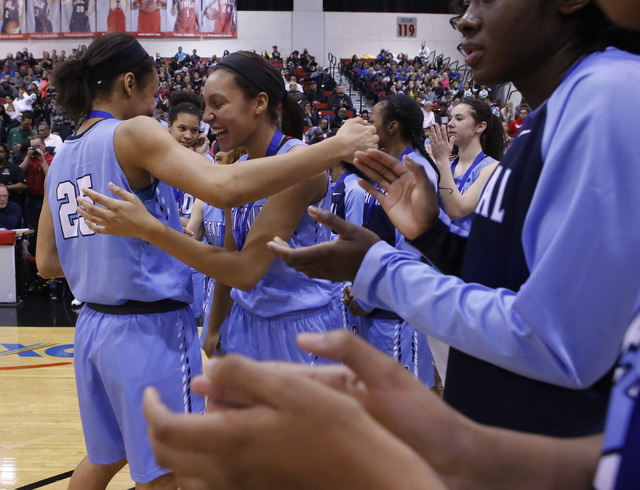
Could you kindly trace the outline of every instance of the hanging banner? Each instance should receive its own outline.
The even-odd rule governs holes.
[[[193,37],[200,36],[199,13],[199,3],[195,0],[168,0],[170,4],[167,9],[167,30],[169,35],[181,37]]]
[[[26,0],[26,20],[27,30],[30,38],[41,39],[56,38],[60,36],[60,11],[61,5],[60,0]]]
[[[201,28],[203,37],[220,37],[237,38],[237,17],[236,0],[200,0],[201,4]]]
[[[62,37],[91,37],[95,35],[96,29],[96,5],[95,0],[62,0],[61,13],[61,27]]]
[[[96,14],[96,31],[101,33],[110,32],[131,32],[133,28],[131,9],[131,4],[130,0],[97,0]]]
[[[167,16],[166,10],[167,4],[166,0],[133,0],[132,20],[133,24],[133,30],[139,37],[158,37],[166,34]]]
[[[0,39],[20,39],[25,38],[24,31],[24,0],[4,0],[2,3],[2,24],[0,27]]]

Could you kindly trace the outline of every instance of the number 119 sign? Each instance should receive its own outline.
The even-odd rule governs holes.
[[[417,29],[417,17],[397,17],[397,37],[415,38]]]

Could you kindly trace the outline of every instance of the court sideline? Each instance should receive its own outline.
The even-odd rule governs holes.
[[[0,490],[66,489],[73,469],[86,454],[78,409],[73,370],[73,334],[77,314],[66,299],[53,301],[46,296],[26,296],[23,302],[16,306],[0,305],[0,384],[2,391],[0,402]],[[130,489],[134,486],[125,467],[114,479],[108,488],[116,490]]]

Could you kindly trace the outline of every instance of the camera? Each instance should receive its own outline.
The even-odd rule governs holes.
[[[30,151],[34,153],[36,153],[38,151],[39,147],[37,146],[32,146],[31,148],[30,146]]]

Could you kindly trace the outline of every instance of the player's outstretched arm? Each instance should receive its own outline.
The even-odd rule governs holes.
[[[298,341],[302,348],[320,356],[341,360],[350,371],[350,376],[327,370],[323,379],[322,368],[316,370],[315,379],[347,393],[359,400],[371,415],[393,433],[414,448],[430,465],[450,488],[524,489],[553,488],[590,488],[600,452],[601,435],[566,439],[539,436],[479,425],[453,410],[393,360],[349,332],[337,330],[323,334],[300,334]]]
[[[342,160],[353,161],[355,151],[375,147],[378,140],[374,127],[359,118],[351,119],[342,126],[336,136],[317,144],[302,148],[298,151],[267,157],[251,159],[239,165],[211,165],[206,158],[181,146],[155,121],[143,115],[123,122],[114,133],[114,146],[118,160],[123,168],[144,170],[164,182],[221,209],[237,206],[273,195],[330,167]],[[176,172],[176,162],[180,162],[180,171]],[[132,146],[131,141],[137,142]],[[131,184],[132,179],[127,176]]]

